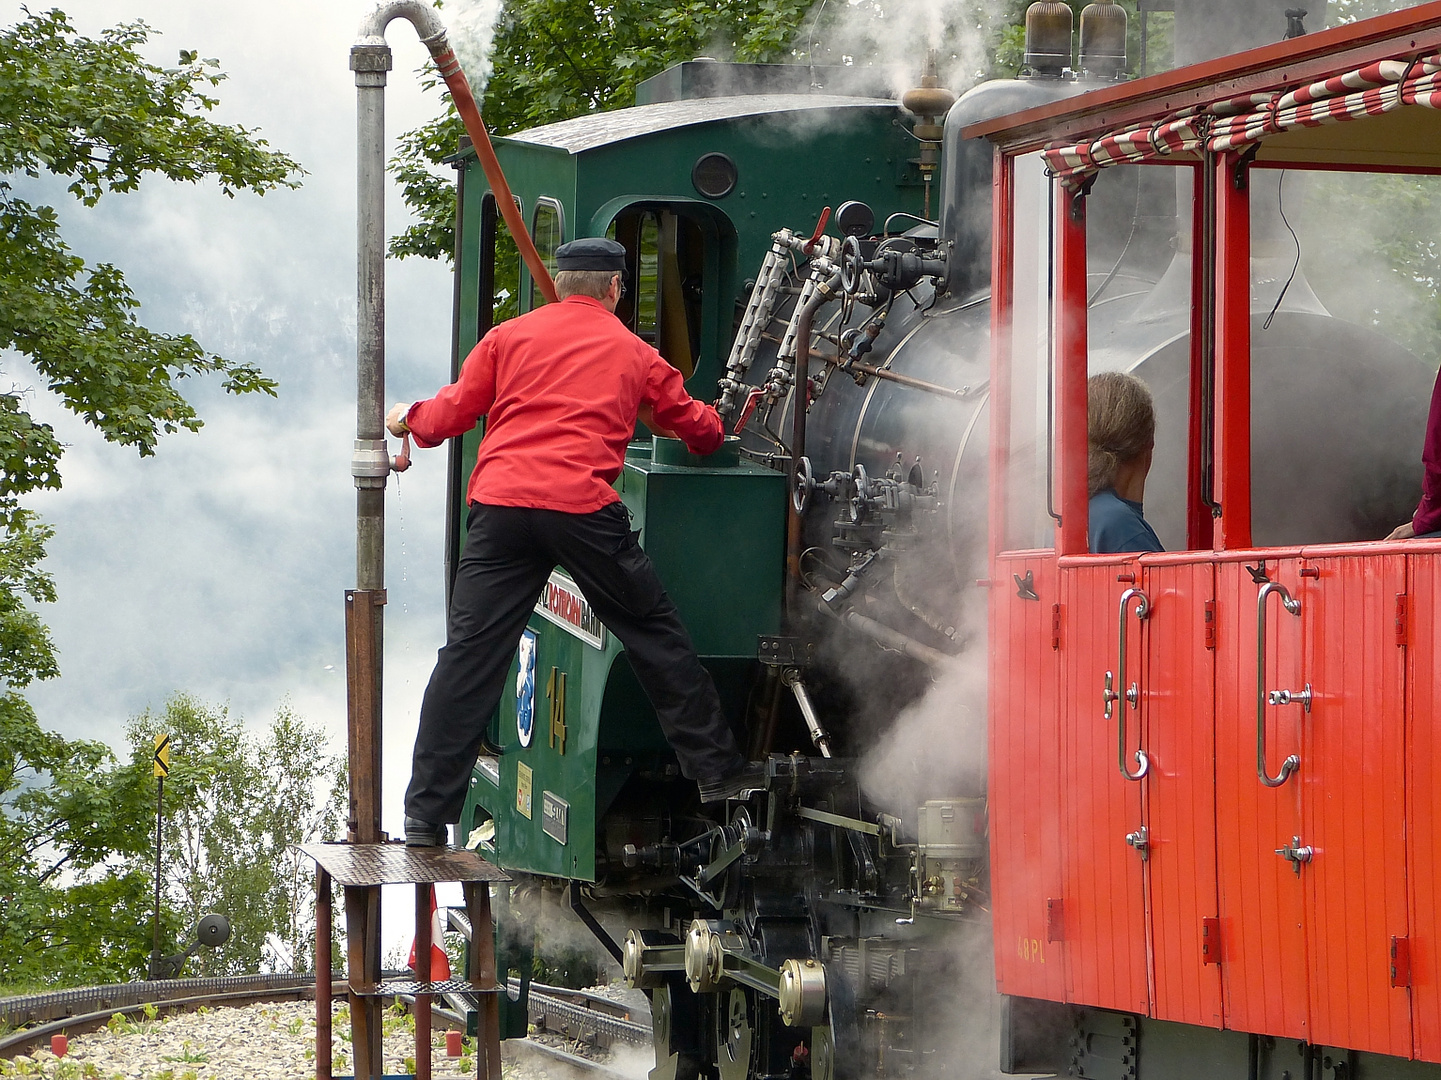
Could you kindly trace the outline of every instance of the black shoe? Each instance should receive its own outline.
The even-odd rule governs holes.
[[[765,762],[745,763],[734,772],[722,777],[698,780],[698,786],[702,803],[712,803],[740,797],[753,791],[765,789],[768,785],[767,769]]]
[[[407,816],[404,820],[405,846],[417,848],[446,846],[448,842],[448,826],[444,824],[435,824]]]

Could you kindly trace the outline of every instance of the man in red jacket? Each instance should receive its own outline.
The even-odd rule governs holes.
[[[723,426],[714,409],[688,397],[680,373],[615,317],[624,266],[624,248],[614,241],[592,237],[564,244],[556,251],[558,304],[547,305],[493,328],[467,357],[458,380],[429,400],[391,408],[386,425],[395,436],[409,432],[421,448],[470,431],[483,415],[487,425],[468,487],[468,536],[453,588],[447,637],[424,695],[405,806],[406,845],[435,846],[445,843],[448,823],[458,820],[486,724],[499,700],[521,633],[554,566],[569,572],[600,620],[620,640],[686,776],[699,781],[702,801],[719,801],[760,785],[761,769],[746,764],[723,712],[717,693],[647,555],[629,528],[629,515],[613,487],[638,417],[656,432],[681,438],[694,454],[711,454],[723,443]]]

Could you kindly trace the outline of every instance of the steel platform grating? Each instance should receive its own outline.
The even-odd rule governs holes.
[[[448,882],[503,882],[511,880],[505,872],[471,851],[455,847],[409,848],[398,842],[387,844],[359,844],[339,843],[302,845],[301,850],[342,886],[364,886]]]

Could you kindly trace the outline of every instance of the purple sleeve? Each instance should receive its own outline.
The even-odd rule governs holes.
[[[1438,376],[1433,392],[1423,445],[1422,458],[1424,469],[1422,496],[1412,520],[1414,532],[1417,536],[1441,530],[1441,371]]]

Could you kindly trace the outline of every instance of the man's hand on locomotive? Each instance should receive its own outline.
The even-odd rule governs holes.
[[[409,433],[410,429],[406,423],[406,417],[412,407],[412,403],[395,403],[388,412],[385,421],[386,426],[392,436],[401,437]]]

